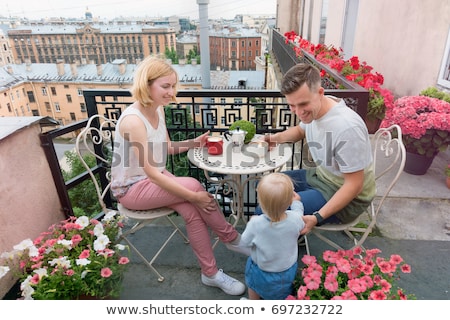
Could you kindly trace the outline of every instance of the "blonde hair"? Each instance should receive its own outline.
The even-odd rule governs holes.
[[[178,85],[178,76],[174,68],[163,59],[152,56],[148,56],[138,65],[134,75],[134,81],[130,91],[134,99],[138,101],[143,107],[148,107],[153,103],[153,99],[149,94],[149,86],[153,84],[156,79],[174,74],[176,75],[176,82]],[[173,99],[174,102],[176,102],[176,90],[175,88]]]
[[[293,197],[294,187],[293,183],[290,177],[282,173],[272,173],[262,177],[258,184],[257,188],[258,198],[262,211],[270,217],[273,222],[280,221],[282,215],[288,208],[291,205]]]

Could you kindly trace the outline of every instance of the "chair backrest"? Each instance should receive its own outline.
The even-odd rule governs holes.
[[[402,140],[402,132],[400,126],[396,125],[393,125],[387,128],[380,128],[374,135],[373,148],[373,152],[376,184],[377,188],[377,194],[379,198],[377,205],[373,207],[372,214],[376,216],[381,208],[386,198],[398,180],[402,172],[405,165],[406,153],[405,147]]]
[[[106,213],[110,211],[105,204],[105,198],[110,196],[109,190],[110,192],[111,179],[110,170],[112,158],[113,146],[113,136],[116,124],[116,120],[112,120],[100,115],[95,115],[90,117],[85,128],[80,132],[76,139],[75,149],[82,164],[86,169],[94,185],[103,212]],[[97,163],[94,167],[90,167],[85,158],[86,155],[90,155],[95,157]],[[96,176],[98,173],[98,180]]]

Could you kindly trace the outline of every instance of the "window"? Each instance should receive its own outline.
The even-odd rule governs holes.
[[[34,103],[35,101],[35,99],[33,91],[27,91],[27,93],[28,99],[30,103]]]
[[[52,112],[51,111],[50,103],[49,102],[45,102],[46,111],[48,112]]]
[[[68,94],[66,95],[67,101],[68,103],[72,103],[72,98],[70,94]]]
[[[74,112],[70,112],[70,117],[72,121],[76,121],[76,117]]]
[[[200,114],[200,106],[199,105],[195,105],[194,108],[195,115],[196,114]]]
[[[41,87],[41,91],[43,96],[47,96],[47,91],[46,87]]]
[[[86,112],[86,107],[85,103],[80,103],[80,108],[81,112]]]
[[[83,96],[83,90],[79,88],[77,89],[78,95],[79,96]]]
[[[54,106],[55,104],[55,111],[57,112],[61,112],[60,106],[58,102],[55,102]]]
[[[11,106],[10,103],[7,103],[7,106],[8,112],[12,112]]]
[[[450,28],[449,30],[447,40],[443,55],[442,63],[438,79],[438,84],[448,89],[450,89]]]
[[[50,87],[52,95],[55,96],[57,95],[56,90],[56,88],[54,87]]]

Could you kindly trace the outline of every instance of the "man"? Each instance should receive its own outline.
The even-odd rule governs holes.
[[[275,134],[268,135],[264,138],[271,145],[288,142],[296,142],[305,138],[316,167],[308,169],[301,169],[284,172],[293,179],[296,192],[300,195],[305,208],[304,224],[306,224],[301,234],[307,234],[314,226],[326,223],[339,223],[352,221],[366,209],[375,195],[375,181],[372,163],[373,161],[369,136],[365,123],[359,115],[351,109],[347,107],[343,99],[324,95],[324,89],[321,85],[320,71],[314,66],[307,64],[296,64],[284,75],[281,86],[281,92],[285,97],[291,111],[300,119],[300,123],[296,126]]]

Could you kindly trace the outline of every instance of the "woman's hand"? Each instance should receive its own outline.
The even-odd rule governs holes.
[[[201,192],[196,192],[196,197],[194,201],[192,201],[197,207],[206,213],[210,213],[210,212],[215,210],[217,206],[217,203],[213,196],[213,195],[206,191],[199,191]]]
[[[209,136],[210,131],[208,131],[203,134],[199,136],[194,139],[194,143],[195,147],[202,147],[206,144],[208,136]]]

